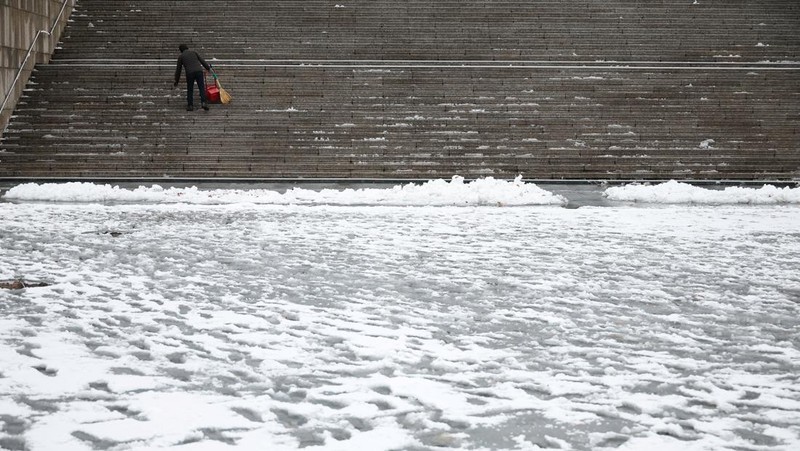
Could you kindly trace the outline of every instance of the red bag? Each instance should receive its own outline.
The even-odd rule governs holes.
[[[209,84],[204,73],[205,90],[205,94],[207,103],[213,104],[217,104],[221,103],[220,95],[220,91],[216,83]]]

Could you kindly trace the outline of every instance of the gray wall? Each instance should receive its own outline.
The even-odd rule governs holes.
[[[47,62],[52,54],[76,0],[0,0],[0,106],[8,94],[9,98],[5,108],[0,113],[0,136],[5,128],[18,99],[29,78],[34,64]],[[50,30],[65,1],[67,6],[54,31],[52,36],[42,35],[33,50],[33,54],[21,72],[20,78],[12,92],[8,93],[30,46],[39,30]]]

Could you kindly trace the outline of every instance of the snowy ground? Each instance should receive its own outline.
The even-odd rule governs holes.
[[[296,450],[543,449],[800,450],[800,189],[705,190],[680,184],[610,189],[594,198],[565,187],[566,198],[522,182],[469,184],[453,181],[419,187],[376,191],[207,191],[150,187],[136,190],[94,185],[23,185],[6,193],[0,209],[0,282],[18,278],[51,285],[0,291],[0,448],[35,450]]]

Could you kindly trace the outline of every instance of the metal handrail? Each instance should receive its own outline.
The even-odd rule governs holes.
[[[68,3],[72,2],[74,4],[75,0],[63,0],[62,6],[49,31],[44,29],[38,31],[28,50],[26,55],[21,64],[13,81],[5,94],[3,102],[0,106],[0,115],[4,111],[11,96],[11,93],[14,92],[15,87],[21,76],[32,53],[34,48],[38,42],[41,35],[46,34],[52,38],[52,34],[60,21]]]

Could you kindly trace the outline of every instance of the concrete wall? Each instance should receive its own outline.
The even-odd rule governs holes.
[[[8,95],[5,108],[0,113],[0,136],[4,130],[22,91],[26,84],[35,64],[47,62],[52,54],[74,5],[75,0],[0,0],[0,97],[0,106]],[[20,73],[20,78],[12,92],[9,91],[31,44],[40,30],[50,31],[65,1],[68,5],[53,32],[53,36],[41,35],[33,50],[33,54]]]

